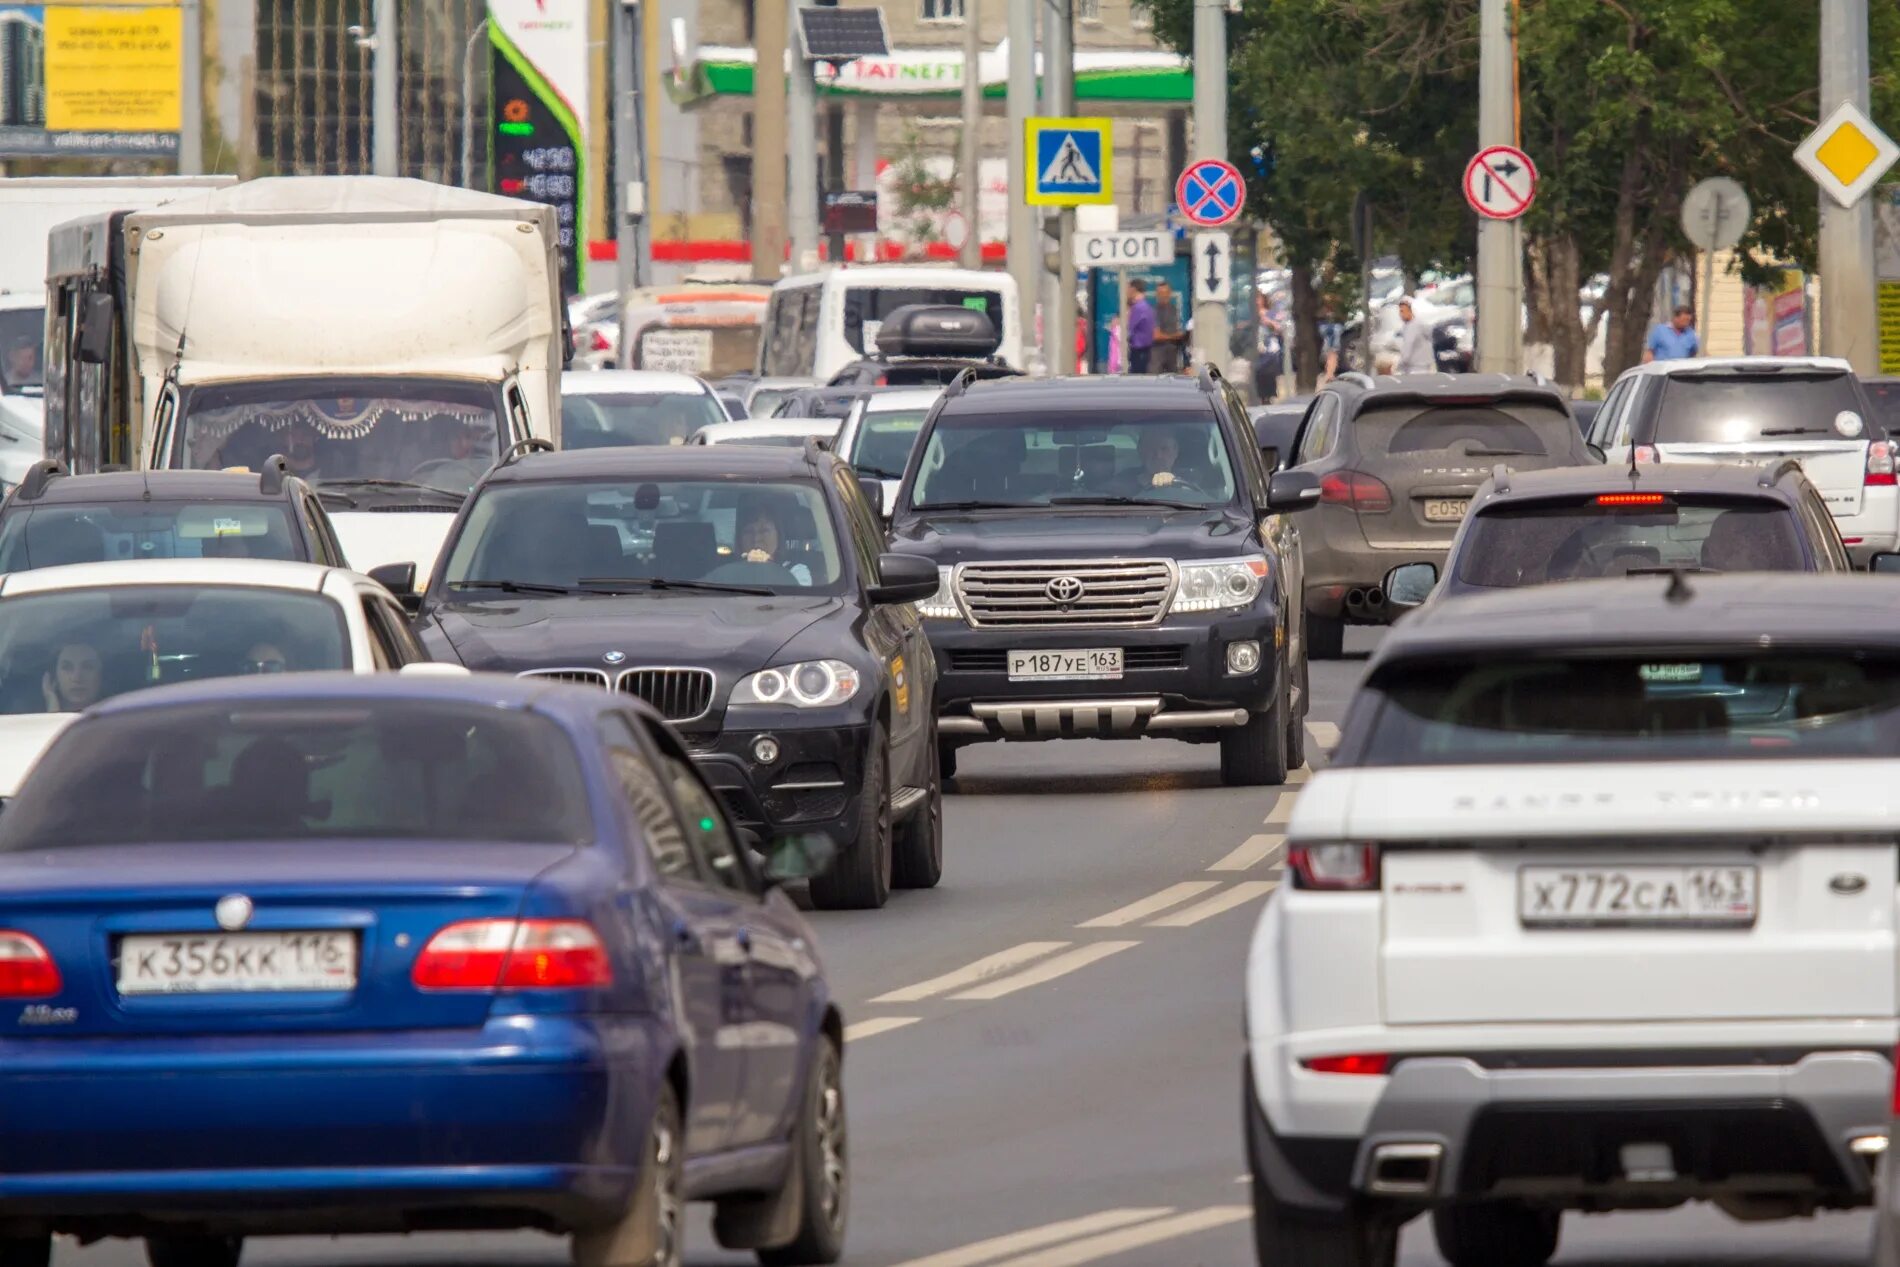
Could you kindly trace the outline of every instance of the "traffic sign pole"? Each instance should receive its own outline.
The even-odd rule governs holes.
[[[1820,349],[1823,354],[1843,357],[1861,374],[1878,372],[1878,340],[1872,204],[1864,197],[1845,208],[1823,193],[1820,197],[1819,265],[1820,271]],[[1868,0],[1820,0],[1820,114],[1825,119],[1846,102],[1864,111],[1870,110]]]
[[[1195,0],[1193,61],[1194,73],[1194,123],[1197,149],[1204,155],[1224,161],[1229,151],[1228,108],[1227,0]],[[1226,304],[1215,300],[1194,304],[1194,344],[1199,359],[1225,371],[1229,358],[1229,322]]]
[[[1518,220],[1481,216],[1478,229],[1475,369],[1479,372],[1517,374],[1524,370],[1522,315],[1522,253]],[[1479,138],[1481,151],[1494,146],[1517,146],[1515,101],[1515,53],[1511,36],[1512,0],[1481,0]]]
[[[1009,171],[1008,268],[1018,287],[1021,340],[1026,362],[1036,359],[1034,334],[1041,273],[1040,240],[1035,210],[1029,199],[1031,184],[1025,154],[1027,120],[1036,113],[1035,12],[1031,5],[1016,3],[1003,6],[1008,12],[1009,76],[1006,101],[1009,121]]]

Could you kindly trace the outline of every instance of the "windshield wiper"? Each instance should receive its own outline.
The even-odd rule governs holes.
[[[1827,434],[1827,428],[1791,427],[1793,428],[1764,428],[1758,434],[1762,436],[1780,436],[1810,434]]]
[[[902,472],[892,472],[876,468],[859,465],[854,468],[861,474],[884,479],[898,480],[902,478]]]
[[[765,587],[694,580],[677,580],[662,578],[581,578],[579,584],[583,590],[597,590],[605,592],[646,589],[659,590],[686,590],[760,596],[774,596],[778,591]]]
[[[1544,456],[1540,452],[1518,449],[1504,449],[1472,448],[1464,451],[1466,456],[1481,457],[1527,456]]]
[[[1131,506],[1165,508],[1189,510],[1208,510],[1206,505],[1166,499],[1138,497],[1129,495],[1069,495],[1051,498],[1047,504],[1053,506]]]
[[[912,509],[918,511],[954,511],[996,509],[1025,510],[1034,508],[1034,503],[1007,503],[988,500],[970,499],[957,501],[913,504]]]
[[[1674,566],[1652,566],[1627,569],[1622,575],[1627,577],[1640,576],[1683,574],[1700,574],[1714,570],[1698,566],[1678,565]]]
[[[572,587],[558,585],[516,581],[503,579],[471,580],[448,583],[445,588],[456,591],[483,589],[495,589],[507,593],[554,595],[568,595],[581,592]]]
[[[458,501],[466,500],[468,493],[412,481],[365,477],[322,481],[321,487],[328,488],[390,489],[422,492],[454,499]]]

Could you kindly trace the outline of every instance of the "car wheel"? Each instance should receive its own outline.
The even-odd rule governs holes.
[[[940,739],[937,744],[940,779],[945,780],[955,779],[957,771],[957,758],[958,748]]]
[[[795,1240],[783,1246],[757,1252],[763,1267],[797,1267],[835,1263],[841,1257],[849,1210],[850,1188],[848,1143],[840,1054],[832,1039],[825,1037],[815,1053],[805,1101],[793,1140],[799,1170],[796,1181],[802,1185],[800,1228]]]
[[[1561,1217],[1560,1211],[1536,1209],[1517,1202],[1500,1201],[1446,1206],[1433,1211],[1434,1236],[1442,1256],[1455,1267],[1543,1267],[1555,1254],[1559,1241]]]
[[[643,1167],[636,1193],[623,1217],[605,1229],[575,1234],[570,1250],[573,1267],[681,1267],[685,1201],[683,1177],[684,1141],[681,1104],[670,1082],[663,1082],[649,1129]]]
[[[49,1267],[52,1251],[52,1241],[50,1235],[0,1238],[0,1267]]]
[[[1244,726],[1221,732],[1220,747],[1222,780],[1228,786],[1271,786],[1285,784],[1288,772],[1288,710],[1286,693],[1277,692],[1272,707],[1266,712],[1253,714]]]
[[[939,758],[932,744],[925,759],[929,767],[925,803],[914,810],[895,836],[893,850],[893,886],[912,890],[934,888],[941,878],[943,861],[942,782]]]
[[[874,724],[868,748],[858,807],[856,838],[844,844],[833,866],[809,882],[813,905],[819,909],[878,909],[887,902],[891,881],[892,853],[892,823],[889,798],[889,740],[883,723]]]
[[[1342,658],[1345,626],[1344,619],[1318,616],[1308,612],[1306,619],[1306,652],[1309,659],[1324,660],[1336,660]]]
[[[1307,764],[1305,719],[1310,699],[1308,692],[1310,688],[1305,681],[1304,665],[1302,668],[1301,708],[1294,710],[1289,703],[1287,707],[1286,750],[1286,763],[1289,771],[1297,770]]]
[[[1264,1180],[1255,1174],[1252,1182],[1254,1238],[1258,1267],[1395,1267],[1397,1260],[1398,1225],[1390,1218],[1381,1218],[1364,1209],[1350,1207],[1344,1215],[1309,1219],[1278,1204]]]

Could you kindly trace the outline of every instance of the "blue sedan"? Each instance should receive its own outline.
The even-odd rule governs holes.
[[[639,701],[521,679],[353,677],[326,674],[215,681],[142,691],[93,708],[55,741],[0,822],[0,999],[12,1004],[0,1018],[0,1267],[47,1263],[51,1234],[146,1237],[153,1267],[231,1267],[246,1235],[533,1227],[568,1235],[581,1267],[678,1267],[686,1200],[717,1201],[717,1237],[772,1264],[831,1263],[841,1254],[849,1187],[840,1071],[842,1031],[807,925],[775,883],[823,865],[821,842],[786,840],[759,869],[676,737]]]

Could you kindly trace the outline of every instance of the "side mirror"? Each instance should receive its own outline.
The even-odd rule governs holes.
[[[104,364],[110,361],[116,312],[116,305],[111,295],[97,292],[87,295],[73,356],[77,361],[87,364]]]
[[[414,562],[403,562],[382,565],[371,569],[367,575],[386,589],[412,614],[420,609],[421,596],[416,587],[416,566]]]
[[[1432,563],[1412,563],[1395,568],[1386,575],[1384,584],[1387,608],[1397,610],[1412,610],[1421,605],[1429,596],[1438,581],[1438,568]]]
[[[1586,443],[1586,448],[1597,461],[1601,463],[1607,463],[1607,455],[1601,447],[1593,443]]]
[[[859,476],[857,481],[860,490],[875,514],[882,518],[888,517],[884,501],[884,487],[881,479],[869,476]]]
[[[931,598],[939,588],[938,566],[931,560],[910,554],[884,553],[879,556],[879,568],[882,582],[869,588],[871,602],[881,604],[896,604],[918,602]]]
[[[762,869],[762,876],[767,884],[776,886],[799,880],[807,880],[822,875],[830,869],[838,854],[837,844],[828,835],[808,833],[784,836],[774,842]]]
[[[1321,486],[1318,477],[1307,471],[1281,471],[1272,476],[1269,485],[1267,506],[1270,511],[1282,513],[1302,510],[1318,504],[1321,494]]]
[[[1900,574],[1900,553],[1890,552],[1883,552],[1872,555],[1868,567],[1869,571],[1875,573]]]

